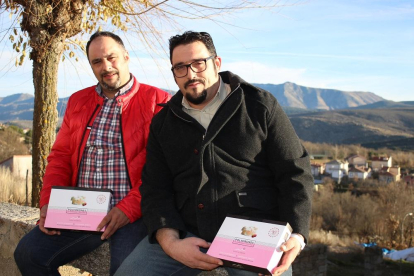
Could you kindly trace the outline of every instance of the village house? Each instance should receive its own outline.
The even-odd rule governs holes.
[[[330,174],[333,179],[335,179],[339,180],[348,174],[348,163],[347,161],[343,162],[339,160],[333,160],[331,161],[326,163],[325,172],[326,173]]]
[[[320,164],[312,163],[311,166],[311,171],[313,176],[316,177],[320,176],[324,172],[325,168],[325,164]]]
[[[331,161],[326,163],[325,172],[331,174],[335,171],[342,170],[347,174],[348,172],[348,162],[343,162],[339,160],[333,160]]]
[[[384,156],[386,157],[373,157],[371,160],[371,164],[372,170],[377,171],[384,167],[392,167],[392,159],[391,155],[390,157]]]
[[[29,177],[32,175],[32,156],[30,155],[13,155],[13,156],[7,159],[0,162],[0,167],[4,167],[10,169],[14,176],[25,178],[28,173]]]
[[[371,169],[369,168],[355,166],[348,171],[348,177],[351,179],[358,179],[363,180],[367,178],[371,177]]]
[[[379,171],[379,182],[384,183],[398,182],[401,178],[400,166],[389,167],[385,167],[384,165]]]
[[[364,157],[360,155],[351,155],[345,159],[349,164],[351,166],[357,167],[355,166],[362,167],[366,167],[367,165],[367,159]]]

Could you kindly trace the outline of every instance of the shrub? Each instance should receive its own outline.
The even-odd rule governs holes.
[[[391,183],[390,185],[373,187],[370,185],[359,193],[351,193],[350,191],[342,193],[334,193],[332,184],[323,185],[314,195],[312,208],[311,231],[331,231],[341,237],[358,237],[358,242],[376,242],[386,247],[403,248],[410,246],[413,238],[414,230],[414,189],[405,186],[403,183]],[[402,228],[404,217],[406,217],[404,223]],[[412,211],[413,215],[406,215],[411,213]]]
[[[14,176],[9,169],[0,166],[0,202],[6,202],[18,204],[25,205],[26,201],[26,180],[22,178]],[[30,206],[31,200],[31,180],[29,180],[28,189],[28,203]]]

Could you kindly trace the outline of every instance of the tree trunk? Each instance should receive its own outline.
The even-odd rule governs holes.
[[[47,162],[47,157],[55,140],[58,116],[57,109],[58,93],[57,95],[58,66],[64,50],[66,38],[72,37],[82,31],[82,13],[85,9],[87,0],[73,0],[69,1],[53,0],[31,0],[19,1],[15,0],[15,2],[23,7],[21,27],[22,31],[27,32],[30,38],[29,43],[32,49],[30,53],[30,59],[33,60],[33,78],[35,94],[33,121],[32,160],[32,207],[39,207],[40,192]]]
[[[33,122],[33,148],[32,153],[33,163],[33,174],[32,179],[33,183],[32,194],[32,207],[39,207],[40,192],[42,185],[42,180],[47,163],[47,157],[55,140],[58,115],[57,108],[58,95],[57,91],[58,69],[59,61],[63,52],[63,42],[56,41],[50,51],[45,54],[40,62],[33,60],[33,77],[35,92]]]

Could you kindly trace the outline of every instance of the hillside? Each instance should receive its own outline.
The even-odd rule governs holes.
[[[370,104],[385,100],[372,92],[347,92],[339,90],[329,89],[314,88],[298,85],[294,83],[286,82],[287,83],[277,85],[273,84],[255,84],[255,85],[268,91],[274,95],[282,106],[287,106],[296,108],[326,110],[333,110],[354,107]]]
[[[0,121],[13,120],[32,120],[33,116],[33,112],[34,98],[31,94],[15,94],[6,97],[0,98]]]
[[[5,97],[0,97],[0,122],[13,121],[29,120],[29,121],[33,120],[34,102],[34,96],[30,94],[16,94]],[[57,109],[59,113],[59,116],[63,116],[66,106],[68,98],[60,98],[58,101]]]
[[[356,144],[379,143],[378,146],[382,143],[396,140],[403,141],[406,139],[414,138],[414,107],[407,107],[404,108],[368,109],[352,110],[342,110],[290,115],[291,121],[299,137],[303,140],[318,143],[345,144]]]
[[[374,109],[393,108],[397,108],[410,107],[414,106],[414,101],[407,101],[397,102],[386,100],[382,100],[384,101],[379,101],[374,103],[356,107],[352,107],[349,109]]]
[[[366,148],[377,149],[385,148],[394,150],[407,151],[413,151],[414,149],[414,138],[407,138],[403,139],[385,141],[373,142],[362,143],[361,146]]]
[[[308,88],[289,83],[278,85],[267,84],[262,86],[275,94],[283,108],[290,118],[295,129],[302,140],[317,143],[344,144],[360,144],[365,147],[374,148],[384,147],[403,150],[414,150],[414,102],[397,102],[387,101],[371,93],[361,92],[346,92],[334,90]],[[33,110],[33,96],[28,94],[16,94],[0,99],[0,122],[10,122],[25,128],[31,125]],[[68,98],[59,99],[58,108],[60,122],[65,111]],[[346,104],[346,109],[336,109]],[[281,89],[285,89],[283,93],[279,96]],[[316,99],[312,105],[312,97]],[[333,93],[329,98],[328,93]],[[317,107],[321,109],[310,109]],[[331,110],[320,110],[325,108]],[[337,101],[332,100],[336,97]],[[292,100],[297,97],[296,101]]]
[[[283,84],[255,84],[255,85],[268,91],[273,94],[284,108],[288,114],[292,114],[303,113],[308,111],[329,110],[357,107],[378,102],[384,101],[384,99],[370,92],[347,92],[338,90],[328,89],[312,88],[298,85],[293,83],[288,82]],[[0,122],[22,120],[32,120],[33,116],[33,109],[34,99],[33,95],[27,94],[16,94],[5,97],[0,97]],[[60,98],[57,107],[60,116],[63,116],[68,98]],[[173,94],[173,91],[167,91]]]

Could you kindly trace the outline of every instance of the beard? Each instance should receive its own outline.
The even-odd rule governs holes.
[[[187,101],[193,104],[197,105],[202,103],[206,100],[207,96],[207,91],[205,88],[198,96],[194,96],[190,94],[185,94],[185,97]]]
[[[197,105],[202,103],[206,100],[207,96],[207,91],[205,88],[201,93],[193,95],[189,93],[186,93],[185,96],[186,100],[191,103]],[[184,88],[187,89],[188,85],[192,83],[197,82],[201,83],[204,85],[205,85],[205,81],[202,79],[191,79],[184,84]],[[194,89],[193,90],[196,94],[196,89]]]
[[[121,81],[119,76],[119,72],[116,70],[109,72],[105,72],[101,74],[101,81],[100,83],[103,88],[109,91],[114,91],[118,89],[121,85]],[[109,84],[104,81],[104,76],[108,74],[116,74],[117,78],[117,79],[114,84]]]

